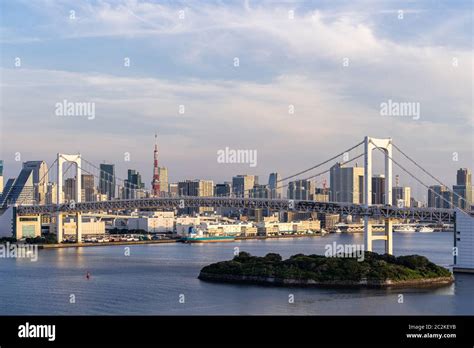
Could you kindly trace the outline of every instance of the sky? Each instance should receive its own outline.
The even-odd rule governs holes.
[[[116,164],[116,175],[125,179],[128,167],[140,171],[148,188],[152,174],[154,134],[159,134],[160,165],[168,167],[171,183],[184,179],[202,178],[222,182],[237,174],[258,174],[265,183],[270,172],[278,171],[284,176],[309,167],[345,150],[368,136],[389,138],[430,172],[449,185],[454,184],[457,168],[473,166],[473,1],[137,1],[18,0],[1,2],[1,76],[0,158],[5,160],[5,177],[17,176],[25,160],[44,160],[50,164],[58,153],[79,153],[91,163],[107,162]],[[227,148],[257,150],[257,165],[217,162],[217,151]],[[57,115],[56,104],[65,101],[94,103],[95,117]],[[414,103],[420,107],[420,117],[381,115],[381,104],[390,100],[399,103]],[[423,199],[427,191],[394,165],[394,174],[400,174],[401,184],[412,186],[414,194]],[[381,157],[376,155],[376,171],[381,169]],[[434,184],[429,178],[419,176],[428,184]],[[393,158],[403,160],[396,152]]]

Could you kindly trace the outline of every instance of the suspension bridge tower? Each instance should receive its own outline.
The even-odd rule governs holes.
[[[392,205],[392,139],[390,138],[379,139],[366,136],[364,140],[364,193],[363,198],[364,206],[367,208],[372,205],[372,151],[377,148],[384,153],[385,163],[385,168],[384,172],[385,176],[385,185],[384,204],[388,205]],[[368,215],[364,215],[364,242],[366,251],[372,251],[373,243],[374,240],[385,240],[385,253],[389,254],[393,254],[393,239],[392,222],[389,218],[385,219],[385,229],[384,234],[373,234],[371,224]]]
[[[63,163],[67,162],[71,162],[75,164],[76,172],[76,176],[75,185],[76,183],[74,201],[67,202],[70,204],[73,204],[81,202],[81,154],[75,154],[71,155],[58,153],[57,156],[57,205],[64,203],[63,190],[63,175],[62,171]],[[63,225],[62,214],[59,210],[56,215],[56,224],[57,242],[61,243],[63,239]],[[76,213],[76,240],[79,244],[82,240],[82,213]]]

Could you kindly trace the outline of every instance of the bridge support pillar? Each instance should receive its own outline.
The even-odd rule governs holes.
[[[81,213],[77,213],[76,216],[76,241],[77,243],[81,243],[82,241],[82,215]]]
[[[62,169],[63,163],[67,162],[71,162],[76,164],[76,179],[75,196],[71,203],[76,203],[81,202],[81,195],[82,191],[81,182],[81,154],[76,154],[72,155],[57,153],[57,204],[60,205],[64,203],[63,186],[63,176]],[[58,243],[61,243],[63,238],[63,223],[61,213],[57,212],[57,235]],[[77,231],[81,231],[80,222],[78,217],[76,225],[77,227],[76,236],[80,238],[80,233]]]
[[[63,237],[63,224],[62,215],[59,211],[56,215],[56,227],[57,243],[62,243]]]
[[[393,227],[392,220],[390,219],[386,219],[385,222],[385,253],[392,255],[393,255]]]
[[[365,154],[364,159],[364,191],[363,198],[364,206],[368,209],[372,204],[372,151],[377,148],[384,153],[385,161],[385,188],[384,203],[387,205],[392,205],[392,138],[379,139],[366,136],[364,140],[364,150]],[[390,221],[385,220],[385,231],[384,235],[377,234],[373,236],[372,227],[369,222],[369,217],[367,214],[364,218],[364,231],[365,251],[372,251],[372,245],[374,240],[385,240],[385,252],[392,255],[392,225]]]
[[[373,239],[372,232],[372,226],[369,219],[369,216],[365,216],[364,219],[364,244],[365,251],[372,251],[372,243]]]
[[[385,253],[392,255],[393,253],[393,234],[392,229],[393,225],[391,219],[385,219],[384,230],[384,234],[376,233],[374,234],[372,230],[372,225],[369,220],[369,216],[364,216],[364,232],[365,240],[364,238],[365,246],[365,251],[373,252],[373,241],[378,240],[383,240],[385,244]]]

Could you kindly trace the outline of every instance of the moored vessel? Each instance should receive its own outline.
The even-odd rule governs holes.
[[[186,243],[200,243],[219,242],[230,242],[235,241],[235,237],[233,236],[191,236],[187,237],[183,237],[180,241]]]
[[[200,243],[223,242],[230,242],[235,241],[235,236],[231,236],[223,235],[225,236],[210,235],[206,233],[202,230],[191,226],[188,230],[188,234],[183,237],[178,241],[185,243]]]
[[[401,225],[394,227],[393,231],[395,232],[404,233],[411,233],[415,232],[415,228],[413,226],[407,225]]]
[[[420,226],[419,228],[418,226],[417,232],[427,233],[434,232],[434,228],[426,226]]]

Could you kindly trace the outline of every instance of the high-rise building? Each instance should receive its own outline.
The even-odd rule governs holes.
[[[48,182],[46,197],[46,204],[56,204],[57,202],[57,184],[55,183],[50,182],[49,184]]]
[[[256,184],[250,191],[250,197],[255,198],[267,198],[265,199],[271,198],[271,191],[268,185],[260,184],[262,185]]]
[[[454,205],[462,209],[470,209],[472,202],[472,174],[470,169],[464,168],[460,168],[457,172],[457,176],[456,185],[453,186],[454,195],[453,200]]]
[[[372,204],[385,204],[385,176],[383,175],[374,175],[372,178]]]
[[[453,206],[454,200],[454,196],[452,192],[448,190],[441,192],[440,207],[443,208],[447,209],[451,209],[455,206]]]
[[[340,215],[338,214],[322,213],[318,213],[317,216],[318,220],[322,221],[321,222],[321,227],[322,227],[328,230],[333,229],[336,224],[340,222]]]
[[[406,186],[405,187],[401,186],[394,186],[392,189],[392,205],[395,206],[402,208],[403,207],[410,207],[411,205],[411,188]]]
[[[63,190],[64,194],[64,198],[66,202],[75,201],[76,199],[76,178],[67,178],[64,185]]]
[[[472,186],[472,174],[470,169],[464,168],[460,168],[457,172],[457,179],[456,184],[459,185],[467,185]]]
[[[38,201],[35,198],[35,194],[33,182],[34,182],[33,178],[34,174],[32,169],[23,168],[17,178],[12,178],[8,179],[3,191],[2,195],[0,197],[0,206],[3,206],[7,204],[33,204]]]
[[[160,192],[165,195],[167,195],[168,191],[168,169],[165,167],[159,167],[158,170],[159,174]]]
[[[127,199],[142,198],[144,197],[144,184],[142,181],[140,173],[136,170],[128,169],[127,174],[127,178],[124,182],[123,198]]]
[[[178,190],[181,195],[187,196],[191,196],[206,197],[213,196],[214,185],[212,180],[188,180],[184,181],[178,182]]]
[[[427,207],[427,203],[419,200],[417,200],[413,197],[411,197],[410,202],[410,206],[414,208],[425,208]]]
[[[309,180],[298,180],[289,182],[287,195],[288,199],[301,200],[313,200],[314,196],[315,189],[314,188],[314,184]]]
[[[3,160],[0,160],[0,194],[2,194],[3,190],[4,181],[3,176]]]
[[[271,198],[281,199],[283,195],[283,189],[281,181],[280,183],[281,177],[281,175],[277,173],[271,173],[269,176],[269,181],[268,185],[271,193]]]
[[[329,200],[329,198],[330,192],[328,188],[315,188],[315,193],[313,199],[314,200],[320,202],[328,202]]]
[[[237,197],[249,197],[250,195],[250,191],[254,186],[258,184],[258,176],[254,175],[237,175],[232,178],[232,190],[233,194]]]
[[[170,197],[175,197],[179,195],[178,183],[169,183],[168,188],[168,193]]]
[[[364,171],[364,167],[344,167],[339,163],[337,163],[330,168],[330,201],[339,202],[343,202],[359,204],[363,204],[363,191]]]
[[[214,190],[214,195],[217,197],[231,197],[232,193],[232,183],[230,182],[223,182],[225,183],[216,184]],[[224,216],[229,216],[233,213],[238,213],[238,209],[235,209],[227,207],[217,207],[216,210],[217,214]]]
[[[254,221],[258,223],[258,222],[262,222],[263,220],[264,215],[262,207],[257,209],[251,209],[250,212],[250,216],[252,219]],[[270,193],[270,191],[268,188],[268,192]],[[267,186],[266,184],[265,186]]]
[[[232,191],[232,184],[229,182],[223,182],[225,183],[215,185],[215,196],[220,197],[228,197],[231,195]]]
[[[89,202],[94,201],[95,197],[95,195],[94,176],[91,174],[81,174],[81,191],[82,189],[81,196],[82,194],[81,200],[84,202]]]
[[[428,192],[428,207],[431,208],[442,208],[443,206],[443,192],[449,191],[446,186],[438,185],[434,185],[429,187]]]
[[[462,209],[467,209],[470,205],[471,194],[470,191],[471,188],[465,185],[453,185],[453,202],[454,206],[458,207]]]
[[[184,181],[178,182],[178,191],[181,196],[209,197],[212,197],[214,194],[214,184],[212,180],[186,180]],[[182,214],[190,214],[197,213],[210,212],[214,210],[212,207],[208,208],[204,207],[196,208],[198,207],[188,207],[178,210]]]
[[[115,198],[115,188],[116,184],[115,171],[115,166],[112,164],[108,164],[102,163],[104,164],[100,164],[100,171],[99,190],[100,194],[107,195],[108,200],[111,200]]]
[[[48,175],[48,168],[46,162],[42,161],[28,161],[23,163],[23,169],[28,170],[32,170],[33,178],[34,193],[35,199],[39,204],[45,204],[46,200],[47,184],[49,180]]]

